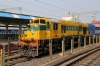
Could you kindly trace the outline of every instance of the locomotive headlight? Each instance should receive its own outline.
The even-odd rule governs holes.
[[[34,29],[31,29],[31,32],[34,33]]]
[[[31,32],[34,33],[34,25],[31,25]]]

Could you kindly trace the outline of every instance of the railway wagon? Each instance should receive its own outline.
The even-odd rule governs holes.
[[[100,25],[98,24],[88,24],[88,28],[89,34],[94,35],[99,35],[100,33]]]
[[[98,40],[97,41],[99,41],[100,29],[100,24],[88,24],[88,31],[91,36],[93,36],[95,41],[94,42],[96,43],[96,35]],[[93,38],[90,39],[93,40]]]
[[[18,34],[19,28],[13,28],[9,27],[8,30],[8,34],[6,34],[6,28],[4,27],[0,27],[0,38],[3,39],[7,39],[9,37],[12,39],[18,39]],[[22,29],[22,33],[23,31],[25,29]]]
[[[48,52],[49,50],[49,41],[52,41],[52,46],[53,50],[57,50],[57,49],[61,48],[61,44],[60,44],[63,38],[65,39],[65,41],[69,38],[73,36],[80,36],[89,35],[88,32],[88,24],[77,22],[62,20],[53,19],[43,18],[36,18],[32,20],[31,20],[29,24],[27,24],[27,30],[23,31],[25,32],[23,33],[18,41],[18,43],[19,49],[22,55],[28,54],[26,55],[31,56],[37,56],[42,53],[44,52]],[[67,45],[65,42],[65,46]]]
[[[4,39],[8,37],[15,38],[13,37],[18,37],[18,29],[14,28],[13,29],[11,28],[8,29],[8,34],[6,36],[6,29],[4,27],[0,27],[0,38],[4,38]]]

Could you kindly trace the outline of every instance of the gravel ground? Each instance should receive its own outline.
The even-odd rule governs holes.
[[[37,58],[33,58],[32,60],[21,63],[17,63],[16,65],[13,66],[42,66],[42,65],[47,63],[50,62],[50,56],[44,56],[46,57]],[[57,53],[57,54],[52,55],[52,60],[54,60],[58,59],[62,57],[62,54],[61,53]],[[74,51],[74,53],[80,50],[83,51],[81,50],[85,50],[83,48],[85,47],[81,47],[79,50],[79,48],[75,48]],[[65,56],[67,56],[71,54],[70,51],[71,50],[67,50],[65,53]],[[86,48],[90,47],[91,48],[93,47],[88,45],[87,44]]]

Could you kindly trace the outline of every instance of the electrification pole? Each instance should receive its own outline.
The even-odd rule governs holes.
[[[74,13],[72,14],[78,15],[78,19],[79,17],[79,15],[89,14],[93,14],[95,15],[91,17],[94,17],[94,20],[96,20],[96,16],[99,12],[100,14],[100,11],[92,11],[90,12],[84,12],[78,13]]]
[[[0,9],[0,11],[4,11],[11,10],[15,10],[15,9],[20,11],[21,14],[22,12],[22,7],[14,7],[10,8]]]

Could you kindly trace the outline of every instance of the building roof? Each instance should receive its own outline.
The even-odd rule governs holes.
[[[22,14],[13,13],[0,11],[0,17],[4,17],[11,18],[24,19],[30,20],[34,18],[38,17],[40,16],[34,16]]]
[[[90,23],[92,24],[100,24],[100,21],[95,21],[95,20]]]
[[[49,18],[50,22],[55,23],[59,23],[61,22],[57,19],[53,18]]]

